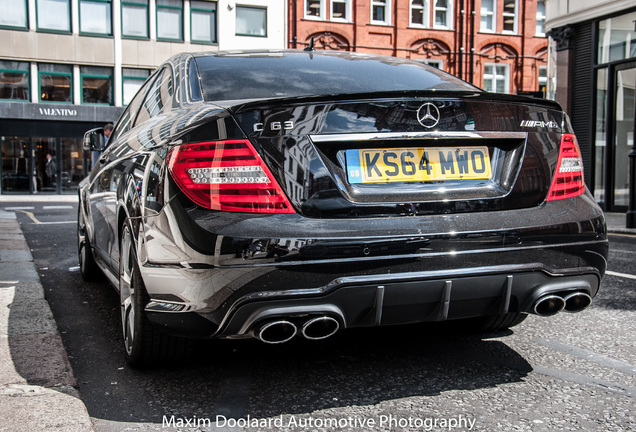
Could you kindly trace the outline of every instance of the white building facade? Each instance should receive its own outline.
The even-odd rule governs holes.
[[[0,0],[0,141],[2,156],[0,193],[72,193],[89,168],[81,148],[81,136],[85,130],[116,121],[123,108],[154,69],[175,53],[243,49],[283,49],[286,45],[286,3],[280,0]],[[42,172],[47,153],[58,161],[58,171],[55,181],[46,178]]]

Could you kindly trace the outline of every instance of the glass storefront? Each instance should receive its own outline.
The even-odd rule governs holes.
[[[1,186],[3,192],[29,193],[34,186],[30,182],[36,178],[29,176],[29,172],[32,171],[31,165],[32,159],[30,156],[30,146],[28,137],[20,137],[2,136],[0,140],[2,159],[2,179]]]
[[[594,182],[596,199],[607,211],[625,211],[629,203],[629,155],[634,145],[634,130],[636,107],[636,31],[634,27],[636,20],[636,11],[599,21],[597,29],[597,64],[595,68],[596,90],[595,105],[595,169]]]
[[[633,148],[634,142],[634,125],[636,74],[636,63],[629,63],[626,68],[616,71],[615,91],[616,91],[614,142],[614,189],[613,206],[628,206],[629,202],[629,154]]]
[[[605,190],[604,186],[606,173],[606,129],[607,107],[607,68],[597,70],[596,105],[596,112],[595,135],[594,144],[595,142],[595,186],[594,190],[595,197],[598,202],[605,202]]]
[[[85,131],[103,125],[94,123],[29,121],[17,120],[12,121],[0,119],[0,131],[1,165],[0,174],[2,178],[0,194],[27,194],[31,193],[48,194],[73,194],[77,192],[78,184],[89,174],[91,157],[90,152],[84,152],[82,145],[82,138]],[[14,134],[6,133],[13,130]]]
[[[64,169],[60,171],[60,178],[62,193],[76,192],[79,183],[85,176],[89,167],[85,162],[84,153],[82,146],[82,138],[61,138],[61,162]],[[87,157],[86,162],[90,161]]]
[[[2,155],[2,193],[73,193],[77,190],[79,183],[88,173],[90,166],[90,158],[84,154],[82,147],[82,139],[78,137],[70,138],[44,137],[22,137],[0,136]]]
[[[72,93],[69,89],[70,80],[56,80],[60,77],[65,78],[65,72],[61,69],[43,67],[39,64],[38,91],[43,91],[39,98],[47,100],[39,103],[31,103],[26,101],[0,100],[0,147],[1,151],[0,162],[0,194],[75,194],[81,181],[88,175],[91,167],[91,153],[83,151],[82,142],[85,131],[116,122],[124,108],[98,103],[87,105],[79,105],[53,102],[49,99],[64,99]],[[103,81],[104,87],[96,86],[94,94],[83,88],[84,96],[112,99],[111,75]],[[92,85],[99,82],[94,79],[98,73],[106,72],[106,69],[82,69],[82,85]],[[0,80],[6,70],[20,71],[19,64],[0,63]]]

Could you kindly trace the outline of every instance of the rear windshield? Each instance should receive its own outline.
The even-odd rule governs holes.
[[[338,94],[368,93],[387,91],[422,90],[433,90],[480,91],[477,88],[450,75],[419,63],[397,58],[355,54],[340,54],[295,52],[289,53],[271,53],[236,56],[229,55],[198,57],[196,59],[205,101],[236,100]]]

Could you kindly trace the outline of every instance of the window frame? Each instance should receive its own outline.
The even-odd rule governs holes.
[[[71,0],[65,0],[67,7],[68,30],[53,29],[40,26],[40,8],[39,4],[40,0],[35,0],[36,16],[36,28],[37,32],[49,33],[62,34],[72,34],[73,26],[71,12]]]
[[[419,28],[430,28],[429,0],[422,0],[422,6],[418,5],[414,7],[413,2],[416,0],[410,0],[409,7],[409,26]],[[421,23],[413,23],[413,13],[414,9],[421,10],[423,22]]]
[[[29,31],[29,4],[28,0],[22,0],[23,4],[24,4],[25,18],[25,24],[26,25],[22,26],[3,24],[0,23],[0,29],[19,30]],[[11,3],[15,3],[21,0],[10,0]]]
[[[147,2],[144,4],[140,3],[136,3],[132,1],[128,0],[122,0],[120,3],[121,25],[121,36],[123,39],[144,40],[150,40],[150,9],[149,0],[144,0]],[[145,9],[146,27],[146,36],[128,35],[124,32],[124,9],[126,6],[131,7],[142,7]]]
[[[538,81],[537,79],[539,91],[541,91],[541,87],[545,87],[546,89],[544,93],[544,97],[545,97],[545,93],[547,93],[548,80],[548,66],[546,65],[540,65],[538,68]]]
[[[152,71],[148,69],[138,68],[132,68],[122,67],[122,106],[128,106],[132,101],[141,88],[142,88],[145,81],[148,80],[152,73]],[[124,86],[127,80],[141,81],[141,85],[135,94],[127,104],[125,98]],[[140,70],[148,72],[148,74],[146,77],[126,75],[126,71],[131,69]]]
[[[376,25],[391,25],[392,20],[391,13],[391,0],[371,0],[370,5],[370,23]],[[375,5],[376,6],[382,6],[384,9],[385,18],[383,21],[379,20],[374,20],[373,15]]]
[[[304,0],[304,9],[303,13],[304,19],[311,20],[315,20],[324,21],[325,19],[326,4],[326,0],[308,0]],[[319,15],[309,15],[307,14],[308,6],[311,2],[315,2],[316,1],[320,4],[320,11]]]
[[[331,0],[331,4],[329,10],[330,16],[330,20],[336,22],[345,22],[347,23],[352,22],[352,0]],[[345,4],[346,18],[338,18],[333,16],[334,10],[334,3]]]
[[[268,38],[268,23],[269,25],[268,8],[265,6],[239,5],[237,4],[235,8],[236,10],[236,14],[235,19],[239,18],[238,17],[238,8],[247,9],[252,9],[261,10],[265,11],[265,35],[246,34],[237,32],[239,31],[235,27],[235,35],[243,37],[251,37]]]
[[[157,41],[174,42],[184,42],[184,9],[183,2],[181,2],[181,6],[172,6],[160,5],[158,0],[157,0],[155,5],[156,9],[155,13],[156,25],[156,35]],[[179,21],[180,28],[179,30],[180,36],[177,38],[160,37],[159,33],[160,29],[159,24],[159,16],[160,10],[178,10],[180,13],[180,23]]]
[[[192,43],[214,45],[218,44],[218,4],[216,1],[208,3],[215,5],[214,9],[201,9],[194,6],[191,1],[190,6],[190,40]],[[213,18],[214,26],[214,32],[213,39],[210,41],[199,40],[194,38],[192,33],[193,31],[193,21],[192,17],[194,12],[205,12],[211,14]]]
[[[545,0],[537,0],[536,24],[535,27],[535,36],[540,37],[544,37],[546,36],[545,32],[546,10]],[[543,11],[542,15],[539,14],[539,3],[543,3]],[[540,21],[541,23],[541,27],[543,31],[541,32],[537,32],[537,28],[539,24]]]
[[[497,0],[492,0],[492,9],[488,9],[486,14],[483,13],[484,8],[484,4],[483,0],[481,1],[480,8],[480,32],[491,33],[496,33],[497,29]],[[491,16],[492,22],[492,28],[487,28],[483,27],[483,22],[482,18]]]
[[[0,66],[0,73],[9,73],[26,75],[27,79],[27,99],[22,99],[2,98],[0,95],[0,101],[23,102],[30,102],[32,93],[31,90],[30,67],[30,63],[26,62],[18,61],[18,63],[24,63],[28,66],[26,70],[9,69],[4,69]]]
[[[518,30],[519,6],[518,0],[502,0],[502,27],[501,34],[518,34]],[[505,30],[504,28],[506,17],[510,17],[513,16],[513,30]],[[510,13],[505,10],[506,3],[511,1],[514,3],[514,13]]]
[[[59,72],[41,71],[38,63],[38,102],[46,104],[66,104],[70,105],[74,103],[74,82],[73,71],[69,72]],[[55,76],[65,76],[70,77],[70,101],[52,101],[42,100],[42,75]]]
[[[78,0],[78,18],[79,34],[83,36],[104,37],[113,37],[113,0]],[[110,14],[110,24],[109,28],[108,33],[104,33],[90,32],[82,31],[82,3],[105,3],[109,5],[108,10]]]
[[[432,27],[436,29],[452,29],[453,8],[453,4],[452,0],[446,0],[446,7],[442,8],[438,7],[437,4],[439,0],[434,0],[433,15]],[[444,25],[437,24],[437,14],[438,10],[443,10],[446,15],[446,20]]]
[[[505,89],[505,93],[499,93],[500,94],[511,94],[510,81],[510,77],[511,65],[508,63],[484,63],[483,75],[484,87],[485,88],[486,79],[486,75],[492,75],[492,86],[493,90],[488,92],[494,93],[498,93],[496,89],[498,80],[497,67],[505,67],[505,74],[503,77]],[[486,69],[491,66],[493,69],[493,73],[489,74],[486,73]]]
[[[440,59],[417,59],[417,61],[430,66],[433,67],[437,68],[439,70],[443,71],[444,64],[444,60]]]
[[[80,67],[80,89],[82,93],[80,103],[81,105],[94,106],[111,106],[115,105],[114,102],[114,71],[110,68],[112,72],[110,76],[106,75],[87,73],[82,73]],[[107,78],[110,82],[110,97],[111,101],[110,103],[90,102],[84,102],[84,78]]]

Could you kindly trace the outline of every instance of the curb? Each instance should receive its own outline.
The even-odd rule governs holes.
[[[67,432],[88,432],[94,430],[90,417],[78,393],[76,380],[54,318],[44,293],[30,250],[14,213],[0,210],[0,407],[0,431],[29,431],[39,430]]]

